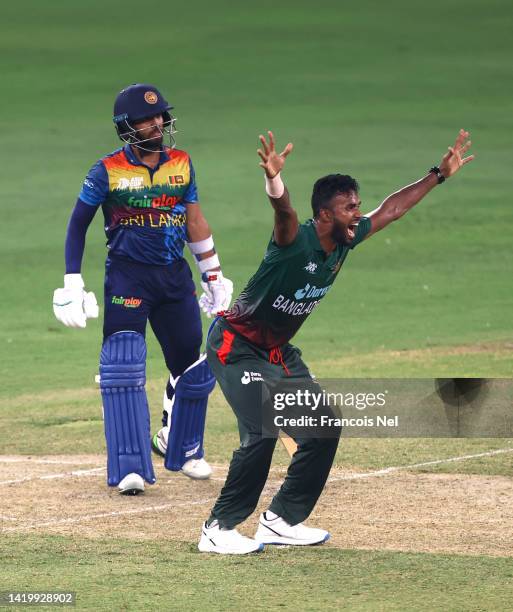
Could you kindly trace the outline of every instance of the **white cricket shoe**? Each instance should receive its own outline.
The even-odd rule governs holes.
[[[212,469],[208,463],[204,458],[199,459],[193,459],[189,460],[182,466],[181,470],[184,474],[192,479],[199,480],[208,479],[212,473]],[[169,432],[169,427],[163,427],[153,436],[151,444],[153,451],[164,458],[166,454]]]
[[[255,552],[261,552],[264,548],[264,544],[242,535],[235,529],[226,530],[219,527],[216,519],[211,525],[207,527],[207,522],[203,524],[201,537],[198,546],[199,552],[208,552],[222,554],[247,554]]]
[[[130,473],[124,477],[118,485],[119,493],[123,495],[137,495],[144,492],[144,480],[139,474],[135,473]]]
[[[292,526],[282,518],[268,511],[260,515],[259,525],[255,536],[255,540],[264,544],[295,545],[301,546],[321,544],[327,541],[330,536],[329,532],[321,529],[306,527],[302,523]]]
[[[200,480],[207,479],[212,475],[212,469],[208,463],[205,459],[201,458],[202,459],[193,459],[189,460],[182,466],[181,470],[184,474],[192,479]]]

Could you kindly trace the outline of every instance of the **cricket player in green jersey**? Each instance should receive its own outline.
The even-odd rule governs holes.
[[[470,146],[469,133],[461,129],[454,145],[450,147],[438,166],[433,166],[424,177],[390,195],[374,210],[363,217],[360,209],[359,186],[355,179],[347,175],[333,174],[320,178],[314,185],[312,199],[313,218],[301,225],[280,174],[293,147],[290,142],[280,155],[276,152],[273,133],[268,131],[268,141],[261,135],[260,165],[265,171],[266,190],[274,211],[274,230],[262,263],[230,310],[216,320],[207,340],[208,362],[237,418],[240,436],[240,448],[234,452],[225,483],[208,519],[204,524],[198,547],[200,551],[227,554],[243,554],[262,550],[265,544],[311,545],[326,542],[330,536],[327,531],[308,527],[302,524],[312,511],[325,485],[337,450],[340,428],[330,437],[311,435],[295,439],[297,449],[292,458],[285,480],[266,511],[261,515],[254,539],[243,536],[235,528],[255,510],[268,475],[277,438],[263,435],[262,387],[267,381],[284,379],[310,381],[307,388],[319,389],[301,358],[301,352],[289,342],[305,320],[329,291],[350,251],[362,242],[405,214],[435,187],[453,175],[475,156],[464,156]]]

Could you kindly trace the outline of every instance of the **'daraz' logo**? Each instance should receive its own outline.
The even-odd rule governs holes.
[[[137,308],[142,304],[142,299],[133,297],[128,298],[113,296],[112,299],[112,304],[116,304],[121,305],[127,308]]]
[[[307,284],[306,285],[303,289],[299,289],[295,292],[294,296],[296,300],[300,300],[304,298],[310,288],[310,286],[311,285]]]
[[[327,293],[331,286],[331,285],[319,288],[314,285],[312,286],[307,283],[305,287],[297,290],[294,294],[295,300],[301,300],[305,298],[316,298],[323,297]]]

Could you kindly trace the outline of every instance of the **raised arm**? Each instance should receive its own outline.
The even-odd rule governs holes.
[[[471,144],[468,131],[461,129],[453,147],[448,147],[448,151],[443,157],[439,167],[433,167],[426,176],[412,184],[406,186],[386,198],[379,207],[367,215],[371,221],[371,229],[367,236],[367,238],[401,217],[411,209],[437,185],[453,175],[465,164],[473,160],[475,155],[464,156]]]
[[[262,161],[258,164],[265,170],[266,190],[274,210],[274,240],[278,246],[286,246],[292,243],[296,237],[299,225],[296,211],[292,208],[289,193],[281,178],[280,173],[285,163],[285,159],[293,149],[292,143],[288,143],[282,153],[278,154],[275,149],[275,143],[273,133],[268,130],[269,144],[263,135],[258,136],[263,148],[256,150]]]

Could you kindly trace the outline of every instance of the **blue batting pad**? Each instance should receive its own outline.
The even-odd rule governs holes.
[[[100,357],[100,383],[104,412],[104,422],[107,450],[107,464],[108,486],[116,486],[128,473],[137,473],[152,485],[156,481],[151,459],[149,410],[145,390],[145,376],[146,344],[143,336],[137,332],[123,331],[109,336],[103,344]]]
[[[174,403],[171,416],[170,430],[164,464],[167,469],[174,471],[179,471],[187,460],[203,458],[203,442],[208,396],[215,386],[216,380],[206,360],[205,354],[193,364],[179,377],[175,389]]]

